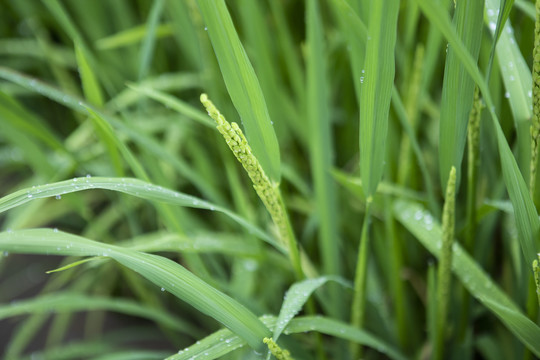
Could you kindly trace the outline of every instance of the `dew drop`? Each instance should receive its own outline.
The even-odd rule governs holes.
[[[165,291],[165,288],[161,287],[163,288],[159,289],[163,292]]]
[[[53,231],[53,232],[58,233],[58,228],[54,228]]]
[[[509,92],[505,92],[505,96],[504,94],[505,98],[510,98],[510,93]]]
[[[55,198],[56,200],[60,200],[61,199],[61,195],[56,195]]]

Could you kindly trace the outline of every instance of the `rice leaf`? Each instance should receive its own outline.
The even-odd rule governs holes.
[[[454,48],[457,55],[481,91],[491,116],[492,124],[495,129],[504,181],[516,215],[516,221],[518,236],[526,262],[530,264],[535,258],[540,248],[540,240],[538,236],[540,229],[540,221],[534,205],[529,193],[525,182],[510,148],[506,140],[497,116],[495,112],[495,108],[487,85],[479,71],[472,57],[452,27],[449,18],[439,3],[423,0],[417,0],[426,17],[439,29]]]
[[[306,29],[308,45],[307,62],[307,122],[309,130],[309,136],[310,162],[314,184],[315,210],[319,223],[318,237],[323,269],[324,274],[340,275],[341,271],[341,266],[339,250],[341,247],[337,221],[340,216],[337,204],[336,185],[331,173],[334,147],[332,139],[333,134],[330,116],[330,108],[328,92],[327,65],[325,58],[325,44],[319,4],[319,0],[307,2],[306,17]],[[330,287],[330,298],[337,315],[342,309],[338,305],[339,301],[336,287]],[[277,341],[277,337],[274,333],[274,341]]]
[[[367,332],[363,330],[355,328],[343,322],[320,316],[307,316],[294,319],[288,324],[285,330],[285,334],[293,334],[313,331],[362,344],[371,347],[395,360],[406,360],[405,356],[401,354],[390,345]],[[237,336],[233,334],[227,329],[223,329],[199,341],[195,344],[167,358],[167,360],[188,360],[203,355],[205,360],[216,359],[229,353],[243,346],[245,342]],[[276,317],[267,315],[259,318],[268,328],[273,329],[279,320]]]
[[[220,212],[228,216],[242,226],[251,233],[263,240],[271,244],[281,251],[285,252],[284,248],[264,232],[243,218],[227,209],[190,195],[168,189],[136,179],[125,178],[82,177],[64,181],[22,189],[0,199],[0,213],[21,205],[26,203],[35,199],[60,196],[69,193],[93,189],[105,189],[125,193],[130,195],[148,200],[180,206],[203,209]]]
[[[366,47],[364,80],[361,86],[360,99],[360,168],[366,197],[370,197],[375,193],[383,172],[388,124],[388,117],[395,70],[394,49],[396,40],[398,9],[399,11],[399,1],[393,0],[371,2],[370,17],[368,28],[368,35]]]
[[[57,268],[52,270],[46,271],[47,274],[64,271],[76,267],[85,263],[98,260],[102,260],[104,258],[100,257],[91,257],[93,258],[89,258],[73,262],[59,268]]]
[[[390,345],[367,332],[361,329],[356,328],[338,320],[320,316],[307,316],[293,319],[284,332],[286,334],[290,334],[313,331],[338,338],[347,340],[373,348],[392,359],[403,360],[407,358]]]
[[[246,345],[244,340],[227,329],[222,329],[198,341],[194,344],[182,350],[179,350],[177,354],[172,355],[166,358],[166,360],[187,360],[203,356],[202,358],[209,360],[219,358]]]
[[[270,336],[270,331],[256,316],[235,300],[215,289],[172,260],[162,257],[93,241],[82,237],[48,229],[31,229],[0,233],[0,249],[14,253],[45,254],[81,256],[107,256],[136,272],[158,286],[223,324],[245,340],[252,348],[261,350],[265,347],[262,342],[262,338]]]
[[[135,302],[126,299],[91,296],[80,294],[65,292],[42,295],[29,299],[12,301],[10,304],[0,304],[0,320],[27,314],[50,313],[57,313],[101,310],[112,311],[148,319],[181,332],[185,334],[198,333],[199,331],[183,321],[170,314],[157,309],[141,305]]]
[[[200,77],[193,73],[181,72],[176,72],[174,73],[170,73],[160,74],[159,76],[147,78],[141,82],[131,84],[132,85],[137,87],[159,91],[180,91],[188,89],[198,88],[200,85]],[[120,92],[107,103],[106,107],[114,111],[124,110],[137,102],[146,95],[129,87],[130,83],[128,83],[128,87]]]
[[[531,86],[533,81],[530,69],[522,54],[517,42],[512,24],[508,21],[502,23],[504,14],[510,10],[512,1],[503,1],[504,9],[498,10],[499,1],[495,0],[487,0],[486,5],[487,10],[485,19],[489,29],[494,37],[498,35],[499,39],[496,45],[496,52],[499,65],[499,72],[503,81],[505,90],[504,95],[510,105],[510,109],[512,113],[517,134],[518,149],[517,154],[518,162],[524,176],[527,176],[529,170],[530,154],[530,120],[532,116],[532,90]],[[497,23],[497,27],[493,26]]]
[[[90,114],[90,119],[97,134],[107,149],[110,159],[116,175],[120,176],[124,176],[125,174],[122,161],[120,154],[121,153],[131,167],[135,174],[143,176],[147,179],[147,177],[139,162],[134,157],[124,144],[114,133],[112,126],[108,123],[98,114],[89,108],[87,110]]]
[[[96,48],[100,50],[111,50],[136,44],[140,43],[147,33],[147,24],[143,24],[135,27],[124,30],[96,41],[95,44]],[[154,35],[158,39],[172,35],[172,28],[171,24],[161,24],[155,27]]]
[[[156,40],[155,34],[158,24],[161,13],[164,6],[165,0],[157,0],[152,2],[152,6],[148,18],[146,30],[147,30],[141,46],[140,53],[139,69],[138,76],[139,80],[145,78],[148,74],[150,67]]]
[[[159,232],[140,236],[126,242],[122,242],[121,245],[134,250],[153,253],[158,252],[204,253],[210,253],[212,252],[229,255],[244,256],[254,256],[259,253],[258,248],[255,243],[247,242],[243,235],[237,234],[230,234],[219,232],[199,232],[187,236],[174,233]]]
[[[173,96],[146,86],[141,86],[134,84],[128,84],[128,87],[155,100],[185,116],[215,130],[215,124],[205,113],[191,105],[190,105],[185,102],[178,99]]]
[[[275,182],[280,182],[280,158],[279,147],[261,88],[252,66],[241,43],[229,13],[225,4],[224,0],[197,0],[201,12],[221,70],[227,89],[245,128],[246,135],[255,155],[269,178]]]
[[[297,315],[314,291],[329,281],[335,281],[347,287],[352,287],[351,285],[337,277],[326,276],[313,279],[309,279],[293,284],[286,293],[273,332],[273,340],[277,342],[278,338],[293,318]]]
[[[103,96],[101,91],[99,83],[91,67],[88,62],[80,45],[75,44],[75,52],[80,76],[84,94],[88,102],[96,106],[101,107],[104,102]]]
[[[536,355],[540,356],[540,328],[524,315],[516,304],[505,294],[464,250],[456,241],[453,246],[452,267],[453,272],[472,295],[498,317],[508,329]],[[411,233],[436,257],[440,256],[442,237],[442,231],[440,226],[434,219],[430,213],[425,210],[423,206],[416,203],[397,200],[394,204],[393,210],[396,217],[402,224]]]
[[[441,112],[439,135],[439,165],[441,185],[445,190],[450,170],[453,165],[457,170],[457,188],[459,189],[461,173],[461,164],[465,147],[468,120],[473,100],[473,94],[475,85],[473,80],[456,54],[453,46],[448,46],[442,91]],[[457,34],[475,61],[478,57],[482,35],[483,1],[457,1],[453,24]]]

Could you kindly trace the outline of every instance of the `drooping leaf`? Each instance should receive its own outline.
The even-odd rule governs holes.
[[[51,254],[65,256],[103,256],[111,258],[141,275],[165,291],[169,292],[202,312],[218,321],[242,338],[253,348],[261,350],[264,346],[261,339],[272,335],[267,327],[250,311],[233,299],[209,285],[177,263],[165,257],[140,252],[110,244],[99,243],[82,237],[50,229],[31,229],[0,233],[0,250],[16,253],[35,254]]]
[[[280,182],[280,157],[279,147],[261,88],[253,68],[241,43],[229,13],[225,4],[224,0],[197,0],[198,4],[204,19],[205,25],[214,49],[227,89],[245,128],[246,135],[253,151],[267,175],[275,182]]]

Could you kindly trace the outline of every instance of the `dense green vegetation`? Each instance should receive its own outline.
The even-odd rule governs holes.
[[[535,6],[529,1],[335,0],[284,1],[224,0],[86,1],[64,0],[22,1],[0,0],[0,358],[11,359],[384,359],[532,359],[540,356],[540,291],[537,153],[540,135],[540,35],[535,41]]]

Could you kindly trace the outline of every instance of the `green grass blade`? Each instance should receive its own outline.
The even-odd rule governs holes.
[[[246,241],[242,235],[212,232],[197,233],[188,236],[171,233],[159,232],[156,233],[143,235],[121,244],[121,245],[134,250],[153,253],[160,252],[167,252],[182,253],[191,252],[195,253],[202,252],[208,253],[212,252],[225,255],[248,256],[254,256],[258,254],[258,247],[254,243]]]
[[[99,83],[91,67],[88,62],[82,49],[80,45],[75,44],[75,52],[84,95],[88,102],[96,106],[101,107],[104,102],[102,93],[100,87]]]
[[[17,191],[0,199],[0,213],[21,205],[26,203],[35,199],[61,196],[64,194],[86,190],[95,189],[105,189],[125,193],[130,195],[148,200],[180,206],[209,210],[223,213],[238,223],[251,233],[263,240],[271,244],[283,252],[284,248],[264,232],[243,218],[234,213],[229,210],[193,196],[171,190],[136,179],[126,178],[83,177],[34,187]]]
[[[306,17],[306,27],[308,47],[307,60],[307,122],[309,130],[309,137],[310,160],[314,185],[316,206],[316,215],[319,221],[319,249],[322,259],[323,273],[330,275],[339,275],[341,271],[341,265],[339,251],[341,247],[337,222],[339,215],[337,204],[336,189],[335,183],[331,173],[333,154],[332,128],[330,116],[330,110],[327,75],[327,65],[325,59],[325,46],[323,29],[318,0],[307,2]],[[332,286],[329,290],[334,309],[338,315],[342,309],[337,305],[339,302],[337,288]],[[274,335],[274,339],[276,342],[278,336]]]
[[[47,274],[64,271],[78,266],[88,262],[97,261],[104,259],[105,258],[97,257],[91,257],[93,258],[88,258],[70,263],[64,266],[51,270],[46,271]]]
[[[358,343],[359,344],[371,347],[391,358],[397,360],[406,360],[405,356],[388,344],[365,331],[351,326],[343,322],[329,318],[320,316],[308,317],[304,317],[293,319],[287,328],[284,333],[289,334],[299,333],[309,331],[313,331]]]
[[[96,41],[95,44],[96,48],[100,50],[111,50],[140,43],[147,33],[148,32],[146,24],[124,30]],[[154,33],[156,38],[160,38],[172,35],[173,32],[171,24],[162,24],[157,26]]]
[[[386,142],[390,102],[395,70],[394,49],[396,40],[398,9],[399,11],[399,1],[393,0],[371,2],[370,19],[368,27],[368,36],[366,51],[364,80],[361,86],[360,101],[360,166],[362,178],[367,197],[372,196],[376,191],[379,182],[382,176],[385,159]]]
[[[143,175],[147,181],[147,177],[141,165],[136,160],[123,142],[118,139],[115,135],[112,126],[108,123],[100,116],[89,108],[87,110],[90,115],[89,117],[97,134],[107,150],[116,175],[121,176],[125,174],[120,153],[121,153],[131,167],[135,174],[139,175]]]
[[[171,73],[166,73],[152,78],[148,78],[141,82],[133,85],[134,86],[156,90],[167,91],[181,91],[189,89],[198,88],[200,85],[200,78],[197,74],[182,72],[175,72]],[[136,103],[146,95],[136,91],[128,87],[119,93],[107,103],[106,107],[114,111],[124,110]]]
[[[83,311],[103,310],[112,311],[148,319],[186,334],[195,333],[201,332],[183,321],[168,313],[163,312],[159,310],[144,306],[129,300],[118,298],[96,297],[72,293],[53,293],[26,300],[21,300],[6,304],[0,305],[0,319],[4,319],[27,314],[50,313],[52,309],[56,313]]]
[[[181,114],[210,128],[215,129],[215,123],[203,112],[197,108],[178,99],[173,96],[146,86],[140,86],[133,84],[128,84],[128,87],[157,101]]]
[[[263,346],[262,339],[271,335],[267,327],[252,313],[236,301],[212,287],[172,260],[159,256],[135,251],[108,244],[99,243],[88,239],[62,232],[45,229],[32,229],[0,233],[0,249],[14,253],[47,254],[81,256],[108,256],[141,275],[158,286],[223,324],[245,340],[252,348],[261,350]]]
[[[442,7],[437,3],[425,0],[417,0],[422,10],[427,17],[443,34],[456,51],[457,55],[481,91],[491,116],[492,124],[495,129],[504,181],[515,212],[519,240],[526,260],[530,264],[534,260],[540,248],[540,240],[538,236],[540,229],[540,221],[534,205],[529,193],[525,182],[514,157],[502,131],[488,87],[481,75],[473,59],[453,28],[447,15]]]
[[[371,347],[386,355],[391,359],[400,360],[407,359],[390,345],[363,330],[354,328],[347,324],[333,319],[319,316],[307,316],[293,319],[288,325],[285,330],[285,334],[293,334],[313,331],[355,342]],[[227,329],[223,329],[201,340],[197,343],[181,351],[177,354],[171,356],[166,360],[188,360],[203,354],[205,359],[215,359],[225,355],[230,352],[244,346],[245,342],[237,336],[233,334]],[[260,318],[267,327],[274,330],[280,319],[273,316],[264,316]]]
[[[252,66],[241,43],[224,1],[220,0],[197,0],[198,4],[204,19],[209,36],[215,51],[228,92],[239,114],[246,131],[246,135],[255,155],[260,162],[264,170],[271,180],[278,183],[280,179],[280,162],[279,147],[262,91]]]
[[[179,351],[175,354],[166,358],[166,360],[190,360],[199,357],[210,360],[219,358],[233,351],[245,346],[246,342],[242,339],[227,329],[222,329],[208,336],[189,347]]]
[[[450,45],[447,54],[442,92],[440,127],[439,132],[439,165],[441,185],[445,190],[450,170],[453,165],[457,170],[457,188],[459,188],[461,173],[461,164],[465,147],[468,118],[472,106],[475,83],[456,54],[456,50]],[[478,57],[482,35],[483,1],[457,1],[453,24],[457,34],[475,61]]]
[[[499,36],[495,48],[501,76],[504,84],[505,92],[505,97],[509,103],[517,132],[518,148],[518,158],[521,170],[526,177],[529,169],[530,145],[530,121],[532,114],[532,89],[531,91],[532,77],[531,72],[522,54],[515,37],[512,25],[509,21],[503,22],[502,16],[504,12],[509,12],[512,1],[505,1],[505,10],[497,16],[499,9],[499,1],[495,0],[486,0],[486,15],[485,20],[493,37]]]
[[[525,345],[538,356],[540,355],[540,328],[524,315],[516,304],[505,294],[499,288],[468,254],[464,251],[458,243],[454,243],[452,268],[454,273],[471,294],[498,317],[513,334]],[[440,225],[434,221],[433,217],[419,204],[397,200],[394,205],[394,213],[397,219],[435,256],[439,257],[441,248],[442,232]]]
[[[138,77],[140,80],[146,77],[148,74],[150,67],[156,40],[155,36],[158,25],[159,20],[162,10],[164,6],[165,0],[157,0],[152,3],[152,6],[150,12],[147,23],[146,32],[140,51],[140,57]]]
[[[350,288],[352,286],[337,277],[326,276],[313,279],[309,279],[293,284],[289,289],[285,295],[285,297],[277,319],[277,323],[273,331],[273,340],[277,342],[278,338],[293,318],[297,315],[314,291],[329,281],[335,281]]]

